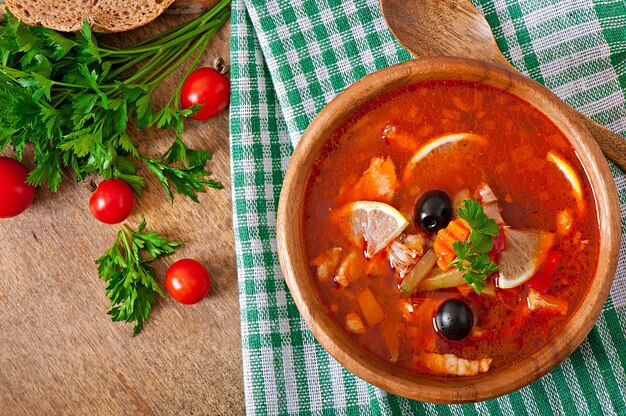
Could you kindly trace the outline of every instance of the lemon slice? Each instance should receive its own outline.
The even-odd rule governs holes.
[[[504,229],[506,245],[506,250],[500,253],[499,257],[500,263],[499,276],[497,280],[497,286],[503,289],[507,289],[519,286],[527,281],[535,275],[543,264],[548,253],[554,242],[554,234],[546,232],[533,230],[517,230],[509,228]]]
[[[371,258],[381,251],[392,241],[401,234],[404,229],[409,225],[408,221],[401,213],[391,206],[385,203],[368,201],[357,201],[348,204],[341,208],[339,212],[339,220],[344,233],[355,245],[360,246],[365,239],[366,245],[366,257]]]
[[[583,191],[580,177],[579,176],[571,165],[559,155],[553,151],[549,151],[547,155],[547,160],[555,164],[557,167],[563,174],[572,187],[572,193],[577,202],[578,208],[580,213],[584,213],[585,207],[583,197]]]
[[[438,137],[431,140],[421,147],[413,156],[406,167],[404,173],[404,179],[405,181],[410,179],[414,168],[418,163],[426,157],[434,150],[444,145],[456,143],[462,141],[470,141],[482,143],[486,142],[484,137],[476,134],[468,133],[458,133],[454,134],[450,134]]]

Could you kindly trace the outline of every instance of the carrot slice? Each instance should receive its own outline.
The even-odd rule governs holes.
[[[462,296],[467,297],[470,293],[474,292],[474,288],[468,284],[463,284],[465,285],[457,286],[456,288],[461,294]]]
[[[385,319],[385,315],[380,305],[369,288],[366,288],[358,294],[357,299],[364,316],[367,322],[371,326],[375,326],[381,323]]]
[[[399,354],[399,341],[398,336],[399,334],[396,328],[391,324],[386,322],[382,326],[382,334],[392,362],[397,362]]]
[[[462,219],[457,219],[449,223],[447,227],[441,230],[437,233],[437,237],[434,244],[434,250],[438,257],[437,263],[441,269],[446,271],[451,269],[447,266],[456,258],[456,254],[452,247],[453,243],[460,241],[466,241],[469,237],[471,230],[468,223]]]

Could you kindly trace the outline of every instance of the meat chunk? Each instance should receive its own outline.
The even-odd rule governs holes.
[[[471,194],[469,190],[466,188],[457,193],[453,198],[453,216],[455,219],[459,217],[457,215],[459,208],[463,205],[463,201],[471,198]]]
[[[369,168],[363,174],[352,188],[346,192],[350,200],[366,200],[390,203],[399,187],[394,164],[391,158],[375,157],[371,160]]]
[[[380,254],[371,259],[369,259],[366,271],[366,274],[371,277],[381,277],[385,275],[388,271],[388,263],[386,255],[387,254],[381,253]]]
[[[399,308],[405,320],[408,321],[413,320],[414,316],[415,309],[411,301],[410,301],[406,299],[400,299],[399,304]]]
[[[560,236],[565,237],[569,236],[573,230],[574,219],[572,213],[570,209],[566,209],[561,211],[557,214],[557,218],[556,222],[557,226],[557,231]]]
[[[361,277],[366,271],[367,266],[366,261],[358,252],[352,252],[342,260],[337,270],[334,280],[341,288],[345,288],[353,281]]]
[[[408,272],[419,260],[422,256],[428,243],[426,235],[420,233],[418,234],[402,234],[391,243],[388,249],[388,255],[390,266],[396,270],[400,278],[403,278]]]
[[[527,299],[529,309],[534,312],[538,311],[543,312],[557,313],[563,315],[567,314],[568,308],[568,302],[557,297],[545,294],[542,294],[534,288],[530,288]]]
[[[480,202],[487,217],[492,219],[500,225],[504,225],[504,221],[501,215],[499,206],[497,198],[495,194],[488,184],[483,183],[478,186],[476,193],[479,198]]]
[[[346,329],[350,332],[356,334],[364,334],[366,331],[362,320],[358,314],[354,313],[350,313],[346,315],[345,320]]]
[[[439,374],[463,376],[474,376],[488,371],[492,361],[492,358],[486,358],[475,360],[470,360],[459,357],[453,354],[424,353],[419,355],[418,360],[432,371]]]
[[[483,203],[490,203],[497,202],[497,198],[495,194],[488,184],[484,183],[481,183],[478,187],[477,189],[477,193]]]
[[[321,282],[326,283],[335,273],[339,264],[342,251],[341,247],[335,247],[325,251],[312,261],[310,264],[317,267],[317,277]]]

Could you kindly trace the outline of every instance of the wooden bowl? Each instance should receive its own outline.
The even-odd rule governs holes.
[[[606,299],[614,277],[618,259],[620,231],[617,191],[607,164],[597,144],[575,113],[552,93],[534,81],[498,66],[481,61],[456,58],[437,57],[409,61],[376,72],[355,83],[340,94],[322,110],[303,135],[290,161],[280,198],[277,229],[278,249],[282,271],[300,313],[319,342],[337,361],[360,378],[386,391],[412,399],[437,403],[460,403],[486,400],[514,391],[541,377],[572,353],[592,329]],[[600,233],[598,267],[589,291],[568,323],[549,342],[534,353],[505,368],[495,370],[476,377],[441,380],[409,374],[379,360],[354,341],[327,313],[318,296],[315,281],[310,270],[303,235],[303,208],[305,188],[312,166],[325,142],[336,128],[354,111],[380,95],[404,85],[427,80],[461,80],[481,82],[507,91],[528,102],[551,119],[569,139],[579,157],[588,177],[595,197]]]

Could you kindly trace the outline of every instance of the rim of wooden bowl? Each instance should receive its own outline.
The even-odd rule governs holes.
[[[573,352],[591,330],[609,293],[617,265],[620,234],[617,192],[611,173],[598,145],[571,108],[543,86],[523,76],[496,65],[480,61],[461,58],[435,57],[408,61],[370,74],[346,89],[331,101],[317,116],[302,137],[289,163],[279,202],[277,229],[278,251],[283,274],[300,313],[318,341],[339,363],[360,378],[386,391],[412,399],[436,403],[462,403],[486,400],[512,392],[540,378]],[[348,334],[331,319],[319,298],[309,266],[303,236],[303,207],[305,188],[312,165],[331,133],[351,114],[372,99],[403,85],[427,80],[460,80],[475,81],[505,90],[526,101],[550,118],[570,140],[585,170],[595,197],[600,234],[598,267],[589,291],[568,323],[545,345],[532,354],[507,367],[470,378],[436,379],[414,375],[383,362],[352,340]]]

